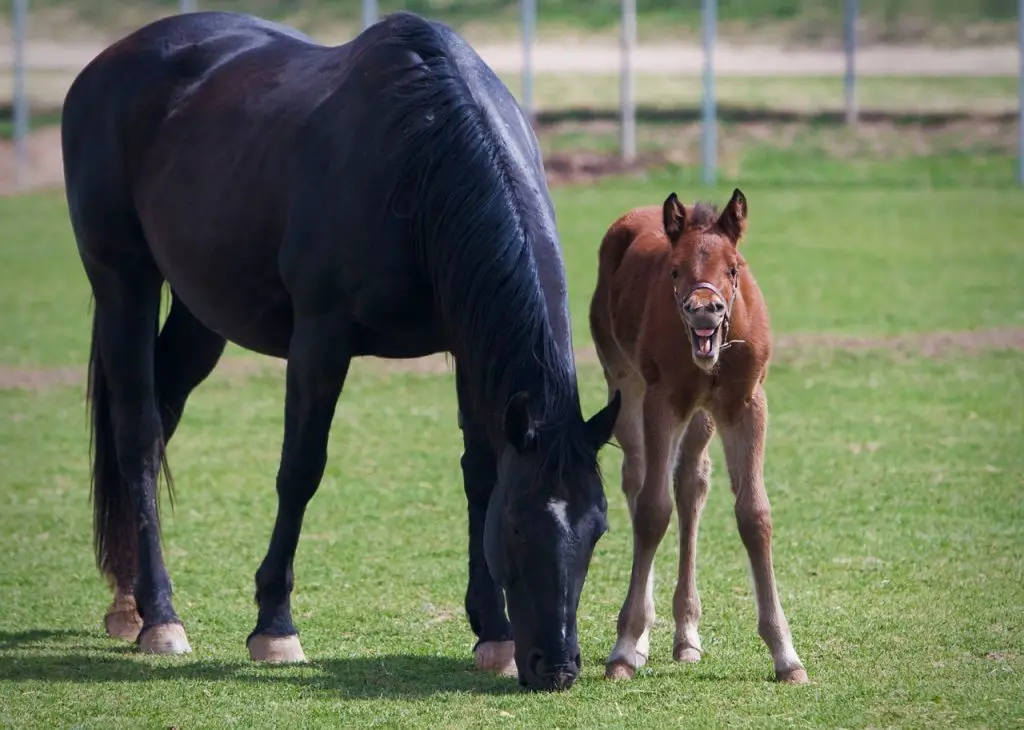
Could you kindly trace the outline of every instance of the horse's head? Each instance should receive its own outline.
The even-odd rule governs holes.
[[[745,263],[737,248],[746,228],[747,216],[747,202],[741,191],[736,189],[721,215],[710,205],[699,204],[687,210],[672,192],[663,204],[663,223],[665,232],[672,246],[670,276],[677,306],[691,342],[693,360],[701,370],[712,371],[718,363],[721,351],[728,342],[729,328],[733,307],[739,291],[739,273]]]
[[[621,402],[618,392],[610,403],[585,423],[578,413],[569,422],[539,423],[532,417],[525,397],[516,397],[507,407],[504,428],[508,444],[499,456],[497,484],[489,505],[484,536],[485,553],[490,573],[504,590],[514,637],[516,663],[521,684],[535,690],[567,689],[575,681],[581,667],[576,618],[577,609],[595,545],[607,528],[607,504],[597,462],[598,450],[610,439]]]

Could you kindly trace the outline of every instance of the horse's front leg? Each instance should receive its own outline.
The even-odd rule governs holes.
[[[750,400],[735,413],[731,413],[719,427],[735,499],[735,511],[739,533],[747,551],[752,570],[758,618],[758,631],[772,655],[777,680],[798,684],[807,683],[808,676],[793,646],[789,626],[778,596],[772,560],[772,527],[770,506],[763,480],[763,471],[767,417],[767,401],[763,390],[759,385]]]
[[[465,606],[470,625],[477,639],[474,649],[476,668],[510,677],[519,676],[514,659],[514,645],[511,627],[506,615],[503,591],[490,575],[484,553],[484,530],[488,504],[497,480],[496,460],[482,427],[466,416],[466,412],[460,404],[460,424],[463,432],[464,450],[461,463],[468,506],[469,540],[469,572]],[[460,403],[465,404],[465,398],[460,395]]]
[[[283,448],[277,480],[278,511],[267,554],[256,574],[257,623],[247,642],[252,660],[275,661],[301,661],[305,659],[291,615],[290,598],[294,583],[293,563],[306,507],[318,488],[326,465],[328,436],[336,405],[344,384],[351,358],[347,324],[326,313],[316,317],[297,318],[289,352],[287,375]]]

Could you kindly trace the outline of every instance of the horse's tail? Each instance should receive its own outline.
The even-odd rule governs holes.
[[[98,338],[99,314],[94,311],[86,397],[90,412],[91,488],[93,506],[94,549],[97,567],[118,588],[130,592],[137,571],[138,557],[138,532],[130,487],[121,474],[116,449],[116,437],[108,379],[99,348]],[[161,468],[170,492],[172,482],[162,445],[160,451]]]

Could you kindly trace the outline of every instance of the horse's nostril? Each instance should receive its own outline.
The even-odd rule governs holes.
[[[581,652],[577,651],[574,658],[574,662],[578,670],[582,670],[582,663]]]
[[[538,677],[544,676],[545,670],[543,661],[544,657],[543,653],[537,649],[533,649],[528,659],[528,664],[531,676]]]

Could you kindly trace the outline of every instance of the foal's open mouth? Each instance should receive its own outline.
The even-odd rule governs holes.
[[[689,327],[692,348],[695,359],[699,361],[704,361],[710,364],[714,362],[718,355],[720,350],[721,340],[720,334],[721,330],[721,324],[713,328],[697,328]]]

